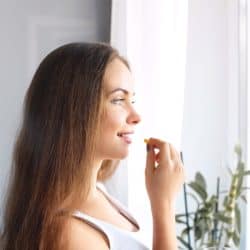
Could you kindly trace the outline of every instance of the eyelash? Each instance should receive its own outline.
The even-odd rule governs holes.
[[[118,99],[114,99],[111,101],[113,104],[117,104],[126,100],[125,98],[120,98]],[[136,103],[135,102],[135,100],[131,101],[132,104]]]

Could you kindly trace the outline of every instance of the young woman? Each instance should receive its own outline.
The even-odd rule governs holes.
[[[137,239],[136,235],[140,229],[138,224],[129,211],[103,189],[99,183],[112,175],[117,165],[117,161],[127,156],[129,146],[132,141],[130,136],[134,131],[136,126],[141,120],[133,105],[134,101],[134,81],[127,61],[119,55],[117,51],[106,44],[80,43],[74,43],[65,45],[51,52],[41,63],[34,76],[25,98],[23,122],[16,141],[13,158],[13,176],[8,194],[4,218],[4,229],[1,239],[2,248],[6,250],[56,250],[60,249],[71,250],[96,250],[117,249],[136,250],[149,249]],[[175,221],[174,206],[176,195],[182,184],[184,177],[182,164],[178,153],[171,144],[151,137],[147,142],[147,157],[145,171],[146,186],[151,206],[153,222],[153,250],[172,250],[177,249],[175,230]]]

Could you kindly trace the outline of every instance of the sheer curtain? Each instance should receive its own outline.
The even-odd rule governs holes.
[[[243,66],[245,66],[245,73],[243,69],[245,79],[244,77],[245,83],[245,88],[243,89],[247,90],[245,94],[245,100],[246,106],[244,111],[246,112],[246,122],[245,127],[246,125],[245,135],[247,142],[246,140],[247,156],[246,155],[248,170],[250,170],[250,165],[249,167],[250,159],[250,106],[250,86],[249,82],[250,70],[250,37],[250,18],[249,20],[250,12],[250,5],[248,1],[246,0],[241,0],[240,2],[242,3],[244,10],[242,10],[244,18],[243,18],[242,22],[246,21],[243,25],[244,29],[243,33],[245,33],[245,41],[243,41],[245,52],[248,52],[243,55],[243,61],[245,58],[245,62]],[[246,233],[244,234],[244,238],[246,242],[245,249],[250,249],[250,240],[247,236],[250,232],[250,210],[249,201],[246,210]],[[250,176],[248,176],[247,181],[247,183],[246,183],[249,188],[250,184]],[[248,202],[250,199],[250,192],[248,189],[247,196],[247,200]]]
[[[136,81],[136,93],[137,109],[142,118],[142,122],[138,125],[129,157],[122,163],[115,176],[108,185],[114,187],[113,193],[125,203],[138,219],[142,228],[146,229],[142,236],[147,243],[151,245],[151,218],[148,200],[146,194],[144,180],[144,173],[146,152],[143,138],[156,137],[166,140],[174,144],[177,149],[181,150],[181,136],[183,112],[185,73],[187,28],[188,0],[159,0],[155,1],[135,0],[112,0],[112,6],[111,29],[111,44],[119,50],[129,61]],[[117,191],[119,188],[123,189],[122,193]]]

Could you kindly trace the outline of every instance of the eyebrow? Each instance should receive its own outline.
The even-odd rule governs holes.
[[[121,88],[117,88],[113,90],[108,93],[108,95],[110,95],[116,92],[120,91],[127,95],[129,94],[129,91],[125,89]],[[135,92],[133,92],[132,94],[134,97],[135,93]]]

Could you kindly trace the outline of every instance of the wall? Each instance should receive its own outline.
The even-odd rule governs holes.
[[[11,159],[11,155],[16,132],[21,116],[23,98],[27,88],[30,83],[31,77],[40,60],[52,49],[64,43],[78,40],[93,41],[109,41],[110,25],[110,0],[52,0],[35,1],[27,0],[22,1],[14,0],[9,0],[0,2],[0,28],[1,32],[0,61],[1,68],[0,81],[0,122],[1,124],[0,135],[0,215],[2,219],[2,202],[6,189]]]

